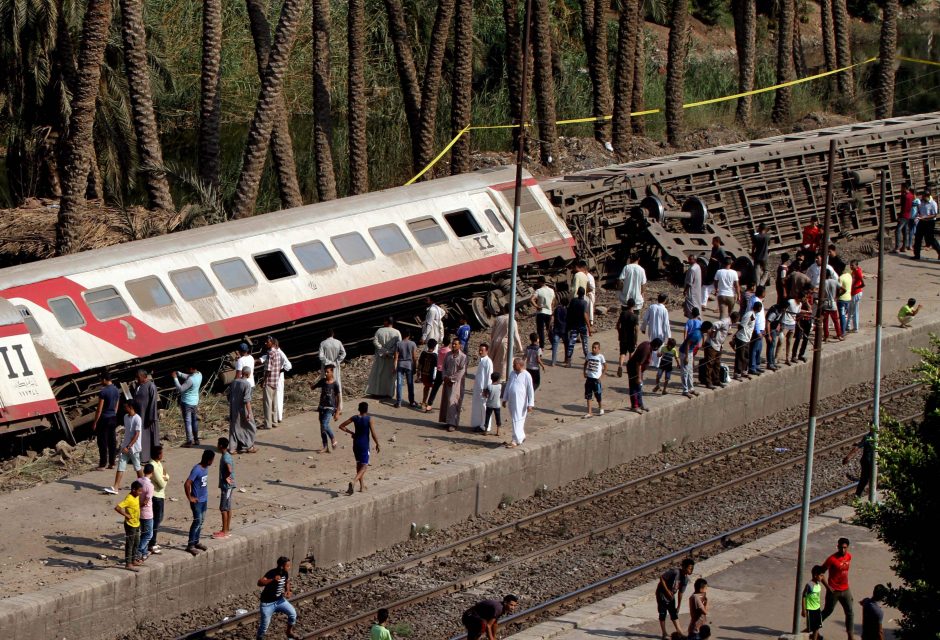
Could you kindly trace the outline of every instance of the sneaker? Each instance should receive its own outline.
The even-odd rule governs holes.
[[[150,553],[155,555],[159,555],[162,553],[162,549],[160,545],[156,545],[148,550]]]
[[[199,551],[196,547],[192,546],[187,546],[185,550],[187,552],[196,557],[199,553]]]
[[[395,402],[392,406],[397,409],[398,408],[400,408],[400,404],[399,402]]]
[[[598,415],[601,416],[603,416],[605,412],[605,410],[603,409],[599,409],[598,411]]]
[[[354,494],[354,484],[351,482],[349,482],[346,494],[350,496]]]
[[[197,544],[193,545],[195,548],[201,551],[207,551],[207,547],[201,543],[195,543]]]
[[[623,368],[622,366],[618,366],[617,373],[617,377],[622,377],[623,375]]]
[[[109,486],[110,487],[107,487],[103,488],[103,492],[109,494],[113,495],[117,495],[119,491],[114,488]]]
[[[188,441],[181,445],[182,448],[190,448],[193,446],[193,442],[189,441]]]

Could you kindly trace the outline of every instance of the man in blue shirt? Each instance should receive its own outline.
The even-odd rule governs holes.
[[[917,219],[913,249],[913,260],[921,260],[921,247],[923,242],[935,250],[940,258],[940,244],[935,237],[935,225],[938,212],[937,202],[931,196],[929,190],[924,190],[921,197],[921,203],[918,209]]]
[[[203,376],[194,366],[188,366],[187,373],[179,372],[172,372],[173,381],[179,394],[179,398],[181,407],[186,436],[186,443],[182,446],[189,447],[200,444],[198,433],[198,423],[197,412],[199,400],[199,394]]]
[[[704,334],[711,330],[711,322],[704,323],[699,319],[700,313],[698,308],[693,308],[689,319],[686,324],[685,331],[685,337],[679,349],[681,369],[682,389],[682,396],[689,398],[699,395],[694,388],[694,358],[702,344]]]
[[[215,452],[211,450],[204,450],[199,464],[195,465],[184,483],[184,490],[191,507],[193,519],[189,532],[189,536],[186,551],[195,557],[200,551],[204,551],[208,548],[200,543],[200,537],[206,510],[208,498],[208,469],[215,459]]]
[[[117,423],[117,410],[120,397],[120,392],[112,382],[111,375],[106,372],[101,377],[101,383],[102,387],[98,394],[99,398],[96,414],[92,429],[96,434],[97,444],[99,452],[99,461],[98,470],[114,469],[117,451],[116,433]]]

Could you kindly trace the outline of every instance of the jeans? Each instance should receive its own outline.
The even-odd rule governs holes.
[[[125,522],[124,526],[125,538],[125,564],[128,565],[132,564],[136,559],[135,555],[140,541],[140,527],[132,527]]]
[[[140,532],[140,539],[137,550],[137,557],[144,557],[148,555],[149,551],[149,543],[153,535],[153,529],[154,519],[142,519],[141,517],[139,530]]]
[[[288,616],[288,625],[292,626],[296,623],[297,615],[295,609],[286,598],[282,596],[276,602],[262,602],[260,605],[260,616],[259,625],[256,638],[260,639],[263,638],[270,624],[272,616],[277,612],[283,613]]]
[[[566,347],[566,361],[570,361],[573,355],[574,346],[580,336],[584,357],[587,358],[588,354],[588,343],[587,326],[568,331],[568,339]]]
[[[553,333],[551,337],[552,341],[552,355],[551,364],[554,366],[556,363],[556,354],[560,343],[565,343],[565,352],[567,349],[567,345],[566,336],[562,334]]]
[[[152,534],[148,546],[151,551],[157,544],[157,533],[164,516],[165,498],[153,497],[152,502],[154,517],[153,516]]]
[[[192,547],[200,542],[201,531],[206,513],[207,502],[202,502],[190,503],[193,519],[189,532],[188,543],[187,547]]]
[[[853,331],[858,331],[860,327],[860,308],[861,300],[863,296],[863,292],[858,293],[853,295],[849,308],[848,315],[850,323],[852,326]]]
[[[682,359],[681,366],[681,371],[682,389],[683,393],[689,393],[694,391],[694,377],[693,373],[694,359],[694,354],[690,353],[685,355],[679,355]]]
[[[914,229],[910,219],[900,218],[895,233],[895,249],[906,249],[911,247]]]
[[[854,614],[853,609],[854,603],[850,589],[840,591],[827,591],[825,599],[825,604],[821,615],[823,622],[833,612],[837,603],[841,604],[845,617],[845,624],[846,630],[850,632],[854,630]]]
[[[845,333],[848,328],[848,317],[851,300],[845,301],[839,300],[837,302],[838,314],[842,332]]]
[[[96,437],[99,454],[99,467],[114,466],[116,458],[117,448],[116,434],[117,422],[116,416],[109,417],[101,417],[96,428]]]
[[[768,368],[776,368],[776,355],[778,343],[780,336],[779,330],[770,330],[766,335],[767,349],[766,360]]]
[[[335,441],[334,433],[330,427],[330,423],[335,413],[335,409],[331,408],[319,408],[320,430],[323,448],[326,449],[329,443]]]
[[[187,442],[198,442],[199,438],[198,429],[197,406],[187,404],[182,402],[180,403]]]
[[[548,330],[552,317],[550,314],[538,313],[536,315],[536,326],[539,346],[544,349],[545,343],[545,336]]]
[[[396,405],[400,405],[402,401],[402,397],[403,377],[407,383],[408,397],[410,404],[414,404],[414,373],[412,369],[406,369],[399,366],[397,369],[396,382]]]
[[[750,356],[749,373],[755,373],[760,372],[760,366],[764,340],[762,335],[757,335],[752,338],[750,345]]]

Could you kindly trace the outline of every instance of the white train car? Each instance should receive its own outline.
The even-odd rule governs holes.
[[[368,308],[376,318],[403,300],[419,301],[426,293],[442,297],[485,295],[511,266],[514,169],[496,168],[273,213],[0,270],[0,297],[18,311],[58,400],[73,421],[87,411],[96,372],[106,368],[121,372],[142,365],[164,370],[180,364],[180,358],[216,358],[239,337],[311,323],[312,319],[347,317]],[[574,256],[574,239],[534,179],[525,177],[520,235],[520,265],[566,262]],[[0,418],[0,431],[17,429],[17,421]],[[15,398],[3,396],[0,402],[17,404]],[[485,305],[473,304],[478,313]]]

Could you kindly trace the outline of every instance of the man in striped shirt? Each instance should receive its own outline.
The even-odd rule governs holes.
[[[263,414],[264,422],[260,429],[268,429],[277,427],[276,414],[276,391],[283,364],[283,357],[281,351],[276,345],[272,337],[268,336],[265,341],[265,346],[268,350],[266,356],[262,359],[264,370],[262,378],[263,400]]]

